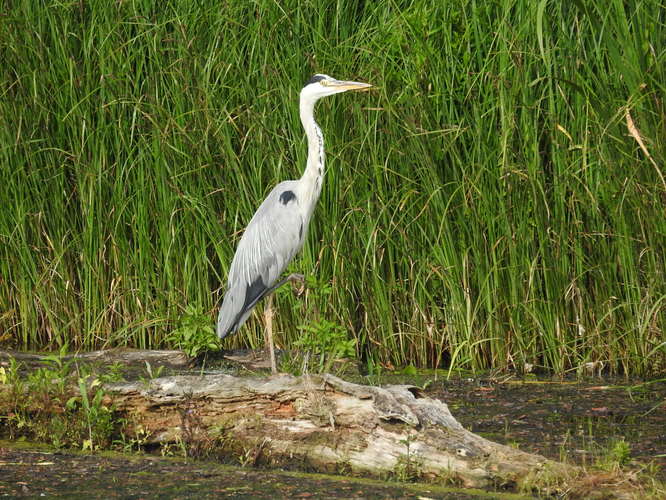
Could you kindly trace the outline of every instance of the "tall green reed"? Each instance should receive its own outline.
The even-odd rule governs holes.
[[[666,188],[664,184],[664,10],[657,0],[601,3],[449,2],[441,5],[415,0],[377,3],[335,2],[327,10],[307,2],[225,2],[212,5],[186,1],[158,7],[152,2],[15,2],[1,19],[0,185],[0,338],[20,348],[129,346],[160,347],[187,306],[196,306],[214,316],[238,237],[263,197],[277,181],[300,176],[306,152],[296,104],[301,84],[313,71],[370,81],[379,87],[375,93],[332,98],[319,105],[318,117],[327,141],[328,173],[307,246],[292,268],[334,283],[330,310],[357,340],[360,358],[384,363],[476,369],[493,367],[523,370],[532,365],[561,373],[598,361],[615,373],[646,374],[664,371]],[[292,345],[305,319],[295,297],[279,294],[278,344]],[[260,345],[263,333],[259,314],[228,345]],[[627,127],[630,116],[645,149]]]

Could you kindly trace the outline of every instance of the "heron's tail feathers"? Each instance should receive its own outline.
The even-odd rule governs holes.
[[[265,284],[260,276],[253,283],[248,286],[241,286],[237,284],[231,284],[225,294],[222,305],[218,313],[217,330],[217,336],[221,339],[228,335],[236,332],[245,322],[256,305],[271,289],[265,285]]]

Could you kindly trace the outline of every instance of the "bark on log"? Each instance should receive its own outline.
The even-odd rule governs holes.
[[[513,484],[527,477],[542,474],[569,475],[575,468],[489,441],[466,430],[455,420],[444,403],[423,396],[418,388],[411,386],[372,387],[349,383],[331,375],[295,377],[288,375],[278,375],[267,378],[240,378],[222,374],[200,376],[174,376],[155,379],[148,382],[113,383],[105,386],[116,408],[123,413],[136,429],[142,429],[145,442],[166,443],[187,439],[209,439],[212,433],[242,444],[248,454],[260,455],[275,464],[300,463],[322,471],[350,470],[359,474],[387,475],[406,468],[422,477],[453,480],[469,487],[482,487]]]

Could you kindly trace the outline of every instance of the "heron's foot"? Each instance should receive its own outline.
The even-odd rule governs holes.
[[[292,289],[295,290],[296,294],[298,297],[302,296],[305,290],[305,278],[303,274],[295,273],[291,273],[287,278],[292,284]]]

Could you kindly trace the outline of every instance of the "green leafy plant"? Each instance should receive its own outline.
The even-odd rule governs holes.
[[[405,445],[406,449],[406,453],[399,456],[393,470],[393,475],[396,480],[403,482],[417,481],[422,475],[423,460],[417,453],[413,451],[411,445],[415,436],[409,435],[404,439],[399,442]]]
[[[7,389],[0,392],[0,402],[5,414],[0,422],[7,430],[11,438],[23,436],[52,444],[57,447],[74,446],[92,450],[108,443],[114,427],[113,410],[103,402],[104,394],[100,381],[96,379],[88,386],[86,377],[77,375],[86,371],[82,367],[74,371],[72,360],[63,360],[64,354],[46,356],[41,365],[24,376],[21,375],[21,364],[14,360],[10,360],[9,369],[4,371],[3,381]]]
[[[344,358],[355,358],[357,338],[350,338],[346,329],[339,324],[326,318],[330,313],[329,309],[330,299],[333,289],[330,283],[309,275],[306,279],[305,296],[301,303],[301,307],[304,317],[309,320],[298,327],[300,335],[293,343],[294,350],[291,354],[282,364],[282,368],[295,373],[313,371],[317,373],[322,373],[330,371],[335,361]]]
[[[98,374],[97,379],[102,383],[109,383],[118,382],[124,380],[124,375],[123,370],[124,366],[121,362],[116,362],[106,367],[103,373]]]
[[[143,452],[151,433],[140,425],[138,425],[133,427],[131,433],[124,431],[120,432],[119,438],[113,441],[112,445],[116,448],[129,453],[139,453]],[[171,451],[173,444],[166,445],[166,451]]]
[[[342,358],[351,358],[355,357],[356,338],[349,339],[346,330],[337,324],[325,319],[321,319],[300,327],[301,335],[294,345],[296,348],[300,348],[306,351],[313,360],[313,366],[310,367],[316,372],[321,373],[329,372],[335,360]]]
[[[145,363],[145,371],[147,376],[140,375],[139,380],[143,382],[147,386],[149,383],[149,381],[160,377],[165,368],[163,365],[159,366],[154,370],[150,362],[146,360]]]
[[[103,445],[108,445],[110,437],[113,431],[113,411],[103,403],[104,393],[103,389],[100,387],[101,383],[98,379],[93,380],[89,385],[84,378],[78,378],[78,385],[79,394],[70,398],[66,404],[66,408],[73,414],[78,414],[82,420],[87,431],[86,438],[81,440],[80,446],[84,450],[88,450],[93,451]]]
[[[612,439],[605,447],[597,461],[598,466],[603,469],[610,470],[626,465],[631,460],[631,446],[623,439]]]
[[[198,354],[207,350],[219,350],[220,346],[219,341],[211,325],[209,316],[203,312],[201,307],[188,305],[180,319],[177,327],[168,338],[168,341],[191,357],[197,356]]]
[[[6,410],[0,413],[0,426],[5,428],[11,439],[13,439],[30,425],[23,410],[26,403],[26,386],[25,382],[20,375],[22,364],[12,357],[6,370],[4,366],[0,368],[0,385],[6,386],[0,392],[0,404]]]

